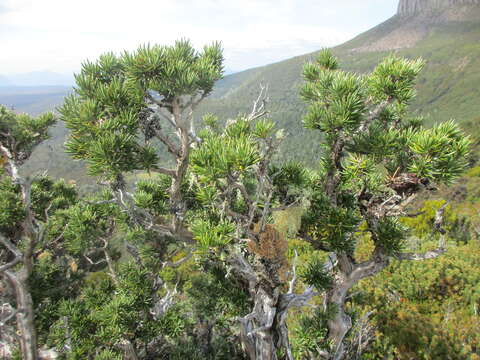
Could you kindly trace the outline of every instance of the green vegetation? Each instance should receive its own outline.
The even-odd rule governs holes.
[[[197,51],[185,39],[170,46],[145,46],[118,56],[107,52],[94,62],[85,62],[76,79],[78,85],[58,111],[69,131],[66,149],[71,156],[86,163],[88,174],[103,187],[79,193],[75,185],[43,176],[21,176],[17,170],[48,137],[48,130],[57,121],[52,113],[30,118],[0,107],[0,288],[2,344],[25,360],[37,360],[46,347],[65,359],[239,359],[264,360],[381,358],[398,359],[478,359],[479,274],[475,254],[478,250],[479,169],[471,167],[460,184],[450,186],[472,163],[469,156],[471,141],[452,120],[424,128],[421,118],[408,112],[416,94],[413,89],[425,62],[389,55],[369,72],[361,75],[343,70],[340,61],[328,51],[321,51],[315,60],[304,65],[302,89],[296,89],[308,106],[302,122],[314,145],[311,150],[318,160],[315,168],[284,159],[279,149],[289,138],[265,107],[267,95],[263,87],[252,110],[238,104],[239,115],[205,115],[199,127],[192,113],[214,90],[214,83],[223,76],[222,48],[215,43]],[[232,96],[227,80],[213,96],[215,102]],[[427,198],[437,186],[439,199]],[[247,76],[259,75],[254,69]]]
[[[343,69],[364,73],[371,71],[380,60],[389,55],[392,50],[364,50],[369,45],[378,42],[392,33],[400,32],[406,39],[418,33],[427,35],[409,47],[393,50],[400,56],[411,58],[423,58],[426,62],[425,70],[420,74],[417,85],[418,95],[411,104],[411,110],[417,115],[424,116],[427,125],[454,119],[471,135],[476,136],[480,109],[477,93],[480,78],[477,70],[480,66],[480,46],[477,41],[480,36],[480,11],[476,8],[471,8],[468,13],[452,20],[439,20],[433,23],[427,19],[403,18],[396,16],[350,41],[333,49]],[[227,76],[216,83],[213,94],[203,102],[196,113],[197,124],[201,124],[201,116],[206,113],[216,114],[221,119],[235,118],[239,113],[248,113],[259,90],[259,84],[268,85],[270,114],[289,135],[282,144],[278,157],[287,160],[303,159],[311,166],[316,166],[320,155],[318,149],[313,145],[321,139],[318,133],[307,131],[301,126],[301,120],[307,110],[299,95],[302,65],[316,57],[318,53],[312,53],[277,63]],[[85,168],[82,162],[73,161],[65,154],[63,145],[67,133],[62,123],[52,132],[52,139],[40,146],[23,169],[27,173],[47,168],[53,177],[71,179],[80,184],[92,184],[92,179],[85,176]],[[7,96],[4,90],[0,90],[0,102],[7,105],[14,104],[17,110],[35,115],[59,105],[69,89],[39,89],[32,93],[17,92]]]
[[[376,42],[393,32],[405,30],[405,37],[413,36],[411,32],[428,30],[426,37],[408,48],[395,50],[396,55],[413,59],[421,57],[426,61],[425,69],[419,76],[417,85],[418,95],[412,102],[411,109],[414,113],[425,117],[428,125],[454,119],[469,133],[476,133],[480,111],[480,103],[478,99],[478,91],[480,60],[480,46],[477,41],[480,36],[480,9],[472,8],[468,17],[434,23],[424,19],[403,18],[396,16],[371,30],[342,45],[331,49],[339,59],[341,67],[347,70],[364,73],[371,71],[381,59],[389,55],[392,51],[359,50]],[[281,147],[282,158],[292,159],[300,157],[315,166],[320,156],[314,146],[304,146],[304,144],[314,144],[320,139],[316,135],[303,129],[299,123],[307,110],[298,95],[301,84],[300,74],[303,64],[315,58],[319,54],[316,52],[259,68],[228,76],[219,87],[218,96],[207,100],[200,110],[212,112],[222,117],[233,118],[240,112],[246,112],[258,91],[259,84],[267,84],[269,88],[269,109],[273,118],[291,135]],[[421,26],[411,29],[410,23],[420,22]]]

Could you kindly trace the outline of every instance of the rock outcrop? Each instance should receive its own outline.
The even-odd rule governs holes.
[[[417,14],[427,12],[432,10],[446,8],[461,5],[480,5],[480,0],[400,0],[397,14],[401,16],[405,16]]]
[[[399,0],[398,11],[396,15],[377,28],[377,33],[372,36],[372,40],[357,48],[351,50],[355,52],[388,51],[404,49],[413,47],[421,41],[428,37],[434,28],[446,23],[470,21],[480,22],[480,0]]]

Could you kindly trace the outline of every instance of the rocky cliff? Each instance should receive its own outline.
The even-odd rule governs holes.
[[[400,0],[398,8],[398,15],[404,16],[427,12],[432,10],[464,5],[480,5],[480,0]]]

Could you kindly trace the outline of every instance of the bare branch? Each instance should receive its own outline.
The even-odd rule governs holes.
[[[274,208],[271,208],[270,211],[274,212],[283,211],[295,206],[299,204],[300,200],[301,199],[296,199],[295,201],[290,204],[286,205],[279,206]]]
[[[166,108],[171,105],[161,100],[156,99],[151,93],[147,91],[146,94],[148,100],[153,104],[157,106],[157,109],[154,109],[156,114],[160,116],[173,126],[176,129],[176,125],[172,119],[166,115],[162,113],[162,109],[166,109]]]
[[[11,262],[4,265],[0,266],[0,273],[10,269],[11,268],[12,268],[22,261],[23,260],[19,257],[15,257]]]
[[[389,263],[389,258],[383,254],[379,248],[376,248],[373,253],[371,259],[365,262],[355,265],[353,270],[348,276],[348,281],[353,284],[365,278],[376,274],[385,268]]]
[[[92,201],[84,201],[88,204],[93,205],[99,205],[117,203],[116,199],[110,199],[110,200]]]
[[[0,233],[0,243],[2,243],[9,251],[13,253],[15,257],[23,258],[22,257],[23,255],[21,251],[11,242],[2,235]]]
[[[190,250],[183,258],[174,262],[170,261],[163,262],[162,264],[162,268],[169,267],[175,268],[179,266],[187,261],[192,258],[193,254]]]
[[[260,84],[260,92],[257,98],[254,102],[251,113],[247,116],[247,121],[252,121],[261,117],[265,116],[269,112],[266,110],[266,106],[269,100],[267,95],[268,89],[268,85],[266,86]]]
[[[380,114],[392,103],[394,99],[390,96],[389,99],[385,100],[373,108],[369,113],[365,120],[361,125],[358,130],[357,133],[361,133],[367,130],[368,127],[373,120],[377,119]]]
[[[152,172],[163,174],[168,176],[173,177],[175,176],[175,171],[173,170],[161,167],[157,167],[150,170]]]
[[[310,306],[309,301],[315,296],[320,294],[315,291],[313,286],[308,286],[302,294],[289,293],[280,295],[280,301],[279,299],[280,307],[279,305],[280,311],[286,311],[293,307],[297,307]]]
[[[165,282],[164,287],[166,291],[166,295],[157,301],[156,302],[152,310],[150,310],[150,314],[155,318],[153,319],[158,319],[164,314],[168,311],[168,310],[174,303],[173,301],[178,291],[177,290],[178,282],[175,286],[173,290],[169,289],[166,283]]]
[[[408,214],[404,214],[402,215],[403,217],[414,218],[419,216],[425,214],[425,211],[419,211],[419,212]]]
[[[19,172],[18,171],[18,167],[14,160],[13,155],[8,148],[4,146],[0,143],[0,150],[3,152],[7,159],[7,162],[10,168],[10,170],[9,171],[7,167],[7,170],[14,181],[16,182],[20,180]]]
[[[404,260],[421,261],[429,259],[433,259],[438,257],[446,252],[446,249],[444,248],[439,247],[438,249],[426,252],[421,254],[415,253],[401,253],[395,256],[399,260]],[[440,236],[443,238],[443,235]]]
[[[297,280],[296,265],[298,258],[298,254],[296,250],[296,248],[294,251],[295,255],[292,266],[292,278],[289,284],[289,288],[288,293],[290,294],[294,293],[294,292],[296,285]]]
[[[256,273],[252,267],[245,258],[240,252],[241,251],[237,250],[233,255],[231,260],[231,264],[232,268],[249,281],[250,285],[249,286],[250,289],[253,289],[258,282],[258,278]]]
[[[18,314],[24,311],[24,310],[13,309],[10,305],[10,304],[6,303],[9,305],[10,309],[10,314],[5,317],[0,319],[0,328],[4,326],[12,319]],[[3,310],[6,304],[3,304],[2,307],[2,315],[4,311],[5,310]]]
[[[176,144],[174,144],[172,140],[160,130],[158,129],[154,129],[155,134],[157,138],[167,146],[169,152],[176,156],[180,156],[180,150]]]
[[[95,262],[88,256],[84,254],[83,257],[84,255],[84,257],[87,261],[89,263],[93,266],[100,265],[98,264],[106,263],[106,259],[100,259],[100,260]]]
[[[209,94],[203,91],[191,96],[189,101],[188,101],[184,104],[183,105],[183,111],[181,112],[189,111],[189,116],[191,116],[191,114],[195,109],[208,95]]]
[[[244,199],[247,203],[247,204],[251,204],[253,201],[248,193],[244,184],[238,182],[234,182],[230,184],[233,189],[238,189],[241,193]]]

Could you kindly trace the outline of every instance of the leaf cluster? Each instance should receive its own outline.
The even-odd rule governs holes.
[[[36,146],[49,137],[48,128],[57,121],[52,113],[46,113],[37,117],[32,117],[26,114],[18,114],[8,109],[4,106],[0,104],[0,144],[7,149],[12,157],[11,160],[20,165],[29,157]],[[1,156],[7,156],[2,152]]]

